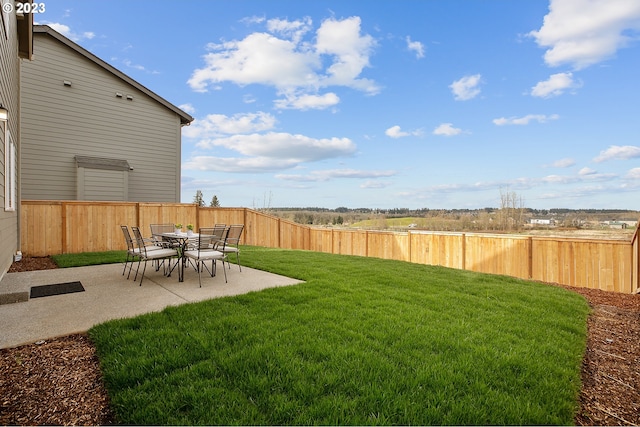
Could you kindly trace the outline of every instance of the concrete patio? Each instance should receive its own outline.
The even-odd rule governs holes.
[[[3,302],[8,302],[18,296],[27,296],[32,286],[80,281],[86,291],[59,295],[28,299],[26,301],[0,304],[0,348],[7,348],[60,336],[86,331],[94,325],[113,319],[130,317],[154,311],[159,311],[166,307],[227,296],[237,295],[269,288],[298,284],[302,281],[245,267],[240,272],[235,264],[227,270],[228,284],[224,280],[224,275],[219,267],[218,274],[213,278],[203,273],[201,289],[198,283],[198,275],[193,268],[185,269],[185,282],[179,282],[177,271],[170,277],[165,277],[161,271],[156,272],[149,263],[142,286],[132,280],[122,275],[123,264],[104,265],[13,273],[6,273],[0,284],[0,295],[10,296]]]

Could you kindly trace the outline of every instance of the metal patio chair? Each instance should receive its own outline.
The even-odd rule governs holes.
[[[221,260],[225,278],[225,283],[227,283],[227,277],[224,265],[225,259],[225,254],[218,249],[221,244],[220,236],[215,234],[215,228],[200,228],[198,238],[194,240],[194,244],[190,249],[186,250],[184,254],[190,261],[195,262],[195,267],[198,273],[200,287],[202,286],[201,275],[203,269],[207,270],[211,277],[214,277],[216,273],[216,262]],[[211,270],[206,264],[207,261],[211,261]]]
[[[239,259],[239,251],[240,253],[239,245],[241,236],[244,228],[244,224],[235,224],[229,226],[228,233],[226,238],[224,244],[220,250],[226,255],[231,253],[235,253],[236,257],[236,261],[240,271],[241,271],[241,267]],[[230,265],[229,263],[229,268],[231,268]]]
[[[126,225],[121,225],[121,229],[122,229],[125,241],[127,245],[127,252],[126,256],[125,263],[122,275],[124,275],[128,264],[130,264],[129,269],[129,273],[126,278],[129,279],[130,274],[133,263],[136,259],[137,255],[135,244],[131,236],[131,233]]]
[[[175,225],[170,223],[163,223],[161,224],[150,224],[152,239],[157,242],[164,246],[168,246],[175,247],[180,246],[175,242],[161,236],[162,233],[173,233],[175,230]]]
[[[136,281],[139,270],[140,264],[143,260],[145,263],[140,282],[141,287],[146,269],[146,265],[149,260],[158,262],[157,266],[159,271],[160,261],[168,261],[169,265],[165,267],[165,272],[171,269],[171,258],[179,256],[177,249],[157,246],[148,246],[139,229],[137,226],[132,226],[131,228],[135,237],[137,246],[135,249],[137,250],[137,255],[139,259],[135,277],[134,278]]]

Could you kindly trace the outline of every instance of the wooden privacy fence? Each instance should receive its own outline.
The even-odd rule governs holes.
[[[221,223],[246,225],[241,242],[247,245],[308,250],[338,254],[384,258],[522,278],[566,285],[626,293],[635,293],[639,291],[640,244],[637,229],[631,241],[573,239],[531,236],[411,231],[405,233],[377,231],[317,228],[299,224],[245,208],[201,208],[194,204],[57,201],[23,201],[21,207],[21,250],[25,256],[36,256],[126,249],[120,225],[138,225],[148,236],[151,223],[172,223],[193,224],[195,228]]]

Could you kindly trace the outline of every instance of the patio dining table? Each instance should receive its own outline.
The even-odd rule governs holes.
[[[162,238],[162,240],[167,241],[172,243],[176,243],[179,254],[178,262],[180,263],[179,276],[179,282],[184,282],[184,267],[186,262],[187,262],[185,254],[188,244],[190,239],[198,239],[200,234],[196,233],[189,234],[187,233],[165,232],[154,235],[155,236]]]

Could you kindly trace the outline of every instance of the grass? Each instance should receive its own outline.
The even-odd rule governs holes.
[[[124,262],[126,255],[126,251],[107,251],[105,252],[91,252],[68,254],[53,255],[52,258],[57,265],[62,268],[96,265],[103,264],[120,263]]]
[[[587,303],[581,296],[556,287],[511,278],[387,260],[298,251],[243,247],[243,265],[306,280],[303,284],[168,308],[161,312],[104,323],[89,330],[98,351],[110,400],[119,424],[223,425],[475,425],[572,424],[580,388],[580,366],[586,343]]]
[[[388,227],[407,227],[411,224],[422,224],[426,221],[424,217],[403,217],[401,218],[395,218],[373,219],[363,220],[352,224],[352,227],[359,228],[375,228],[383,224]]]

